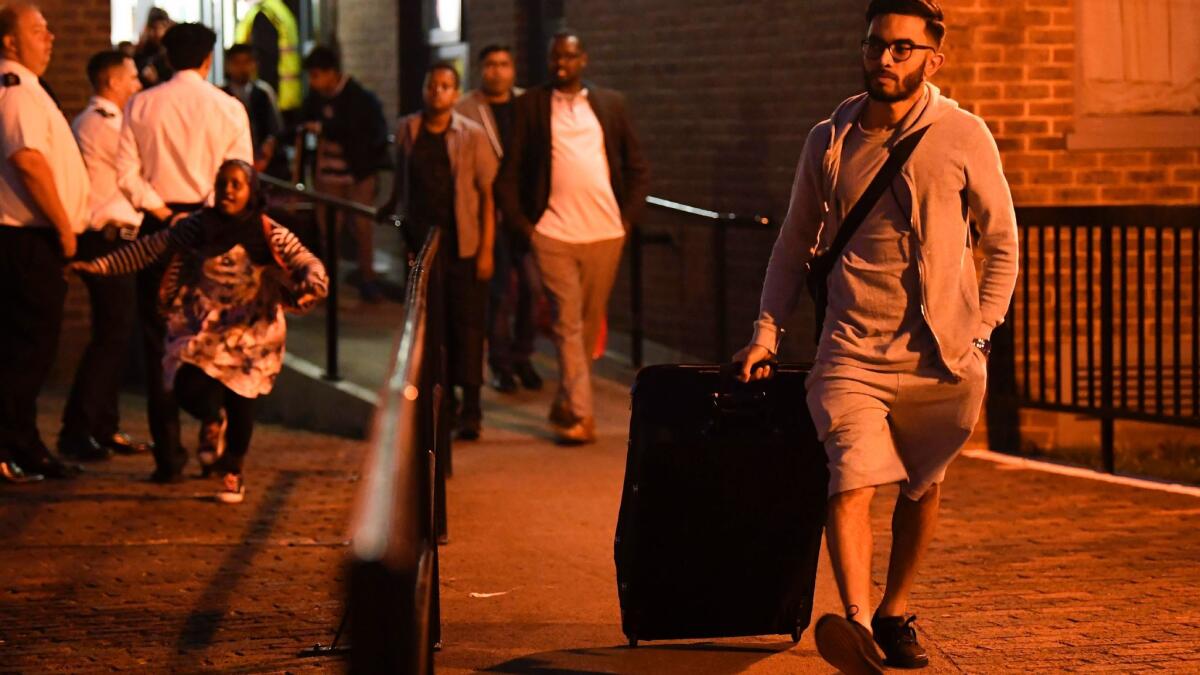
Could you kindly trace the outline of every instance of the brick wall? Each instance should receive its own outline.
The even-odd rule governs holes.
[[[59,98],[68,118],[72,117],[84,108],[92,92],[86,76],[86,64],[91,55],[110,46],[110,8],[108,0],[43,0],[37,3],[56,37],[51,64],[44,77]],[[87,294],[81,282],[73,277],[70,282],[58,357],[51,372],[51,383],[68,384],[88,338],[89,324]]]
[[[345,71],[357,79],[366,87],[378,95],[383,104],[386,118],[390,121],[397,119],[399,112],[399,61],[396,55],[400,47],[397,35],[399,2],[384,2],[377,0],[339,0],[337,4],[337,33]]]
[[[49,69],[44,77],[51,85],[69,117],[85,108],[91,92],[86,76],[86,64],[91,55],[110,46],[110,3],[106,0],[44,0],[37,3],[56,37],[53,56]]]
[[[620,3],[580,0],[565,4],[566,22],[584,36],[590,56],[589,77],[625,92],[653,171],[652,194],[703,207],[782,219],[797,159],[807,131],[845,97],[861,90],[859,44],[864,32],[861,3],[841,0],[755,0],[733,3],[710,0],[632,0]],[[967,109],[983,116],[994,131],[1017,204],[1195,203],[1200,197],[1200,154],[1194,149],[1130,151],[1067,151],[1065,136],[1074,129],[1075,0],[943,0],[949,26],[946,66],[934,81]],[[708,359],[714,355],[713,237],[704,221],[651,211],[642,219],[646,230],[670,233],[673,243],[648,249],[644,258],[647,337]],[[736,346],[748,338],[774,231],[734,231],[728,238],[730,342]],[[466,2],[468,35],[474,49],[493,39],[523,41],[516,2]],[[811,353],[810,312],[805,300],[791,323],[788,357],[803,358]],[[629,327],[628,272],[621,274],[610,308],[617,329]]]
[[[996,136],[1016,203],[1022,205],[1152,203],[1196,203],[1200,198],[1200,153],[1194,148],[1135,151],[1066,151],[1065,135],[1075,130],[1076,3],[1083,0],[943,0],[948,22],[947,65],[936,79],[945,91],[968,109],[985,118]]]

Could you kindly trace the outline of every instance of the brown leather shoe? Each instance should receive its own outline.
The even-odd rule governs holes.
[[[578,445],[594,443],[596,439],[595,423],[594,418],[588,417],[579,420],[568,426],[554,425],[555,441],[564,445]]]
[[[884,668],[870,631],[863,626],[842,616],[827,613],[819,619],[814,630],[814,636],[819,654],[830,664],[846,675],[882,675]]]

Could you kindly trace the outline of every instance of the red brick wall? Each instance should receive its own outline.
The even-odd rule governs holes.
[[[720,2],[716,0],[634,0],[619,3],[579,0],[565,3],[566,23],[582,33],[588,47],[592,80],[625,91],[653,171],[652,194],[712,209],[783,218],[797,158],[807,131],[845,97],[861,90],[859,44],[864,32],[861,2],[830,0]],[[1196,149],[1128,151],[1067,151],[1065,136],[1074,129],[1075,0],[942,0],[948,19],[947,65],[934,80],[944,92],[986,119],[995,134],[1017,204],[1195,203],[1200,197],[1200,154]],[[651,338],[707,358],[713,353],[712,231],[698,219],[676,217],[651,210],[643,220],[647,230],[671,232],[675,243],[646,250],[646,327]],[[774,232],[733,232],[728,241],[730,341],[736,346],[748,337]],[[516,2],[467,2],[467,31],[474,48],[496,36],[520,41],[524,32],[511,17]],[[801,358],[811,352],[807,307],[802,307],[792,326],[788,355]],[[628,273],[621,274],[611,307],[614,327],[628,327]]]
[[[1076,6],[1077,0],[943,0],[948,22],[947,65],[937,79],[947,94],[987,120],[997,138],[1015,200],[1019,205],[1153,203],[1196,203],[1200,196],[1200,155],[1195,148],[1134,151],[1067,151],[1064,136],[1075,130]]]
[[[96,52],[110,47],[110,3],[106,0],[45,0],[37,2],[56,37],[51,65],[44,77],[51,85],[70,117],[84,108],[91,92],[86,75],[86,62]]]
[[[84,108],[92,92],[86,76],[86,63],[92,54],[110,47],[110,4],[105,0],[43,0],[37,3],[56,37],[51,64],[44,77],[59,98],[68,117],[72,117]],[[51,381],[57,384],[68,384],[88,337],[89,325],[87,295],[82,283],[76,278],[71,278],[58,357],[51,374]]]

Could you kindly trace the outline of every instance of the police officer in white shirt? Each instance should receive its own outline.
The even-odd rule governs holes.
[[[76,234],[87,224],[88,175],[67,121],[38,80],[49,65],[54,38],[42,13],[31,4],[21,2],[0,6],[0,478],[10,482],[73,477],[80,469],[55,458],[43,443],[37,427],[36,401],[55,357],[66,291],[63,266],[76,252]]]
[[[57,449],[62,456],[85,461],[105,459],[113,452],[131,454],[148,450],[148,444],[136,443],[119,430],[119,383],[136,315],[136,287],[132,276],[104,277],[84,274],[82,279],[88,289],[91,307],[91,338],[80,361],[63,416]],[[116,159],[124,108],[130,97],[142,89],[134,59],[111,49],[91,56],[86,68],[94,93],[86,109],[73,120],[72,128],[86,164],[91,186],[88,202],[89,229],[78,236],[78,259],[90,260],[107,254],[135,237],[142,217],[117,185]]]
[[[118,184],[134,206],[146,214],[138,236],[150,236],[183,214],[196,210],[209,200],[219,166],[228,158],[253,163],[251,132],[247,113],[241,102],[208,82],[216,36],[210,28],[193,22],[172,26],[163,38],[169,63],[176,71],[169,81],[134,95],[127,106],[117,157]],[[167,263],[161,262],[137,273],[138,311],[143,334],[147,368],[148,415],[154,446],[156,469],[151,479],[163,483],[180,480],[187,455],[181,446],[178,407],[171,392],[164,388],[162,364],[166,326],[157,309],[159,285]]]

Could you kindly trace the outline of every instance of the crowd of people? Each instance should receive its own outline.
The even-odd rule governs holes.
[[[103,461],[115,453],[153,455],[153,482],[181,482],[190,456],[181,439],[179,407],[200,421],[196,457],[203,475],[220,478],[218,500],[234,504],[244,499],[243,461],[251,439],[255,399],[269,393],[282,364],[287,312],[306,312],[327,293],[323,263],[285,225],[269,217],[260,173],[297,177],[307,156],[316,190],[368,205],[378,202],[380,170],[396,169],[393,189],[378,209],[381,216],[402,215],[404,237],[412,253],[432,228],[441,229],[447,348],[459,439],[479,439],[485,361],[497,392],[542,389],[543,380],[531,362],[538,302],[553,306],[552,334],[562,375],[548,417],[556,440],[570,444],[596,440],[589,373],[627,228],[646,193],[647,171],[620,94],[582,81],[587,58],[580,36],[564,31],[551,43],[549,83],[525,91],[515,86],[513,49],[495,44],[480,51],[481,88],[460,96],[460,73],[449,63],[434,63],[426,73],[422,109],[398,120],[394,156],[380,99],[344,71],[337,50],[317,45],[301,61],[309,89],[297,106],[281,111],[275,88],[259,78],[256,46],[239,42],[225,51],[224,88],[210,83],[217,35],[201,23],[174,23],[162,10],[152,10],[140,42],[95,54],[86,67],[94,96],[69,125],[43,77],[51,58],[55,36],[36,5],[20,2],[1,6],[0,114],[4,160],[0,173],[0,312],[6,317],[0,365],[0,477],[10,482],[74,478],[84,462]],[[88,289],[92,333],[77,368],[54,453],[41,438],[35,405],[55,358],[69,273],[78,274]],[[130,341],[140,334],[150,439],[139,442],[122,431],[117,402]],[[384,300],[374,265],[374,222],[344,213],[340,222],[319,222],[352,236],[356,249],[355,283],[367,304]]]
[[[434,63],[426,73],[422,109],[399,120],[393,158],[379,98],[344,73],[336,51],[318,46],[302,62],[310,92],[281,116],[273,87],[255,77],[255,49],[239,44],[228,50],[225,92],[208,82],[217,35],[200,24],[176,24],[154,13],[139,46],[95,54],[87,69],[96,96],[70,126],[43,81],[55,37],[34,5],[0,5],[0,477],[11,482],[74,477],[78,461],[153,450],[156,482],[180,481],[188,455],[180,442],[179,406],[201,420],[196,456],[204,472],[221,478],[220,501],[239,503],[246,493],[242,469],[253,429],[254,400],[270,391],[281,366],[288,311],[307,311],[326,294],[326,270],[293,233],[267,215],[259,172],[281,170],[286,149],[307,133],[316,137],[314,178],[318,189],[365,204],[378,199],[378,171],[393,166],[397,176],[379,214],[401,214],[410,251],[438,228],[450,377],[455,389],[458,438],[480,438],[485,356],[498,392],[543,386],[531,362],[538,293],[550,301],[560,380],[548,416],[556,440],[574,444],[596,441],[591,366],[626,234],[646,198],[648,171],[621,94],[583,81],[588,55],[578,34],[563,31],[550,42],[548,82],[522,90],[515,87],[513,50],[500,44],[479,53],[481,88],[460,97],[460,74],[451,63]],[[790,204],[769,262],[752,342],[738,354],[743,382],[770,377],[785,320],[807,284],[819,311],[816,362],[806,381],[807,405],[829,461],[827,544],[845,613],[823,615],[814,628],[818,651],[843,673],[882,673],[885,665],[917,669],[929,664],[908,611],[909,594],[938,518],[941,482],[979,418],[992,330],[1004,320],[1018,274],[1017,228],[997,146],[984,122],[945,96],[929,81],[944,64],[945,17],[936,0],[870,0],[861,50],[864,92],[846,100],[811,130],[801,154]],[[92,333],[68,400],[56,457],[38,434],[36,400],[55,356],[66,291],[65,268],[83,276],[92,300]],[[124,347],[136,326],[142,332],[151,443],[138,443],[121,432],[115,399]],[[871,613],[871,503],[878,485],[900,483],[893,514],[893,542],[884,597]],[[339,225],[356,238],[359,292],[367,303],[382,300],[373,264],[373,224],[353,218]],[[274,2],[261,9],[281,53],[295,44]],[[294,58],[275,73],[296,100]],[[985,262],[977,275],[975,249]]]

